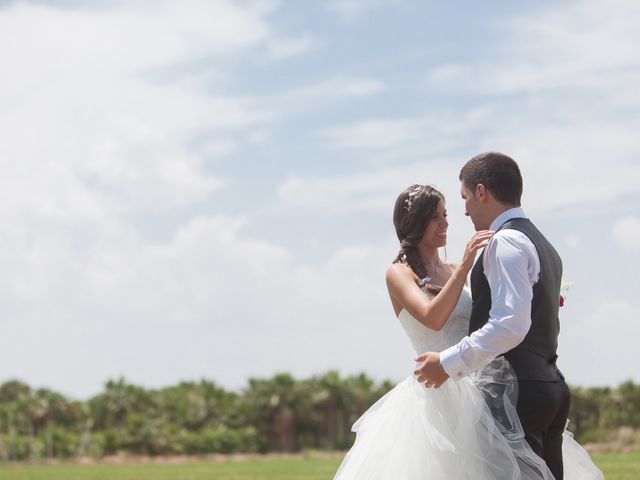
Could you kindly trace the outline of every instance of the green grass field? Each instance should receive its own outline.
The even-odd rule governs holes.
[[[76,465],[34,466],[22,465],[18,466],[6,465],[0,466],[0,480],[148,480],[276,480],[304,480],[331,479],[340,462],[340,457],[334,458],[278,458],[252,459],[244,461],[231,461],[173,464],[113,465],[98,465],[86,466]]]
[[[602,470],[607,480],[633,480],[640,479],[640,450],[639,452],[624,454],[600,454],[592,456],[593,460]]]
[[[312,458],[260,458],[243,461],[232,461],[174,464],[118,465],[98,465],[86,466],[69,464],[52,466],[0,465],[0,480],[206,480],[323,480],[332,479],[341,459],[340,457]],[[607,480],[628,480],[640,478],[640,452],[629,454],[608,454],[594,455],[594,460],[603,470]]]

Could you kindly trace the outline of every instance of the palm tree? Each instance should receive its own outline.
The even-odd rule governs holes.
[[[166,388],[156,392],[158,405],[167,417],[168,421],[188,431],[198,431],[205,427],[215,427],[224,426],[234,422],[236,399],[237,395],[226,391],[210,381],[202,380],[198,383],[192,382],[183,382],[176,386]]]
[[[351,445],[354,438],[351,432],[352,425],[378,398],[374,389],[374,381],[366,376],[363,372],[359,374],[347,377],[344,383],[346,391],[345,400],[345,407],[346,413],[343,418],[342,431],[344,441],[341,447],[345,448]]]
[[[248,418],[259,433],[267,438],[269,450],[292,452],[297,450],[298,446],[295,427],[296,415],[299,410],[301,402],[296,382],[288,373],[276,374],[272,379],[266,380],[249,379],[249,389],[245,393],[246,411]]]
[[[109,427],[120,428],[123,426],[128,415],[134,413],[143,413],[147,415],[152,415],[157,409],[152,393],[141,387],[131,384],[126,383],[125,379],[121,377],[116,381],[110,380],[106,383],[104,393],[97,395],[89,400],[89,405],[92,417],[95,419],[97,429],[101,429]]]

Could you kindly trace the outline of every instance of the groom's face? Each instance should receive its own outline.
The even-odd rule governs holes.
[[[480,231],[489,227],[485,226],[482,219],[482,206],[476,196],[475,192],[467,188],[463,181],[461,184],[461,196],[465,203],[465,215],[470,217],[474,226],[476,231]]]

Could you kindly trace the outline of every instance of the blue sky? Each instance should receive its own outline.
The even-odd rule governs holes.
[[[457,260],[473,227],[462,211],[457,175],[465,161],[479,152],[499,149],[519,161],[525,178],[524,209],[563,254],[566,280],[573,284],[562,318],[560,364],[572,384],[612,386],[627,379],[640,380],[630,356],[637,336],[640,178],[639,5],[630,1],[520,2],[413,2],[397,0],[291,1],[123,1],[0,2],[0,55],[5,73],[0,80],[0,182],[5,200],[0,207],[1,318],[0,323],[0,382],[13,377],[83,398],[97,392],[108,378],[124,375],[130,381],[153,387],[206,376],[230,388],[241,388],[250,376],[264,377],[283,370],[303,377],[331,369],[399,380],[411,372],[413,353],[389,305],[383,273],[398,248],[390,219],[395,195],[412,183],[433,183],[447,195],[450,218],[448,260]]]

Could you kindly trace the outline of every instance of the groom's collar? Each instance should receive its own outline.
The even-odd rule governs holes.
[[[489,229],[493,231],[497,231],[505,222],[514,218],[526,218],[526,215],[521,207],[516,207],[507,210],[500,214],[491,224]]]

